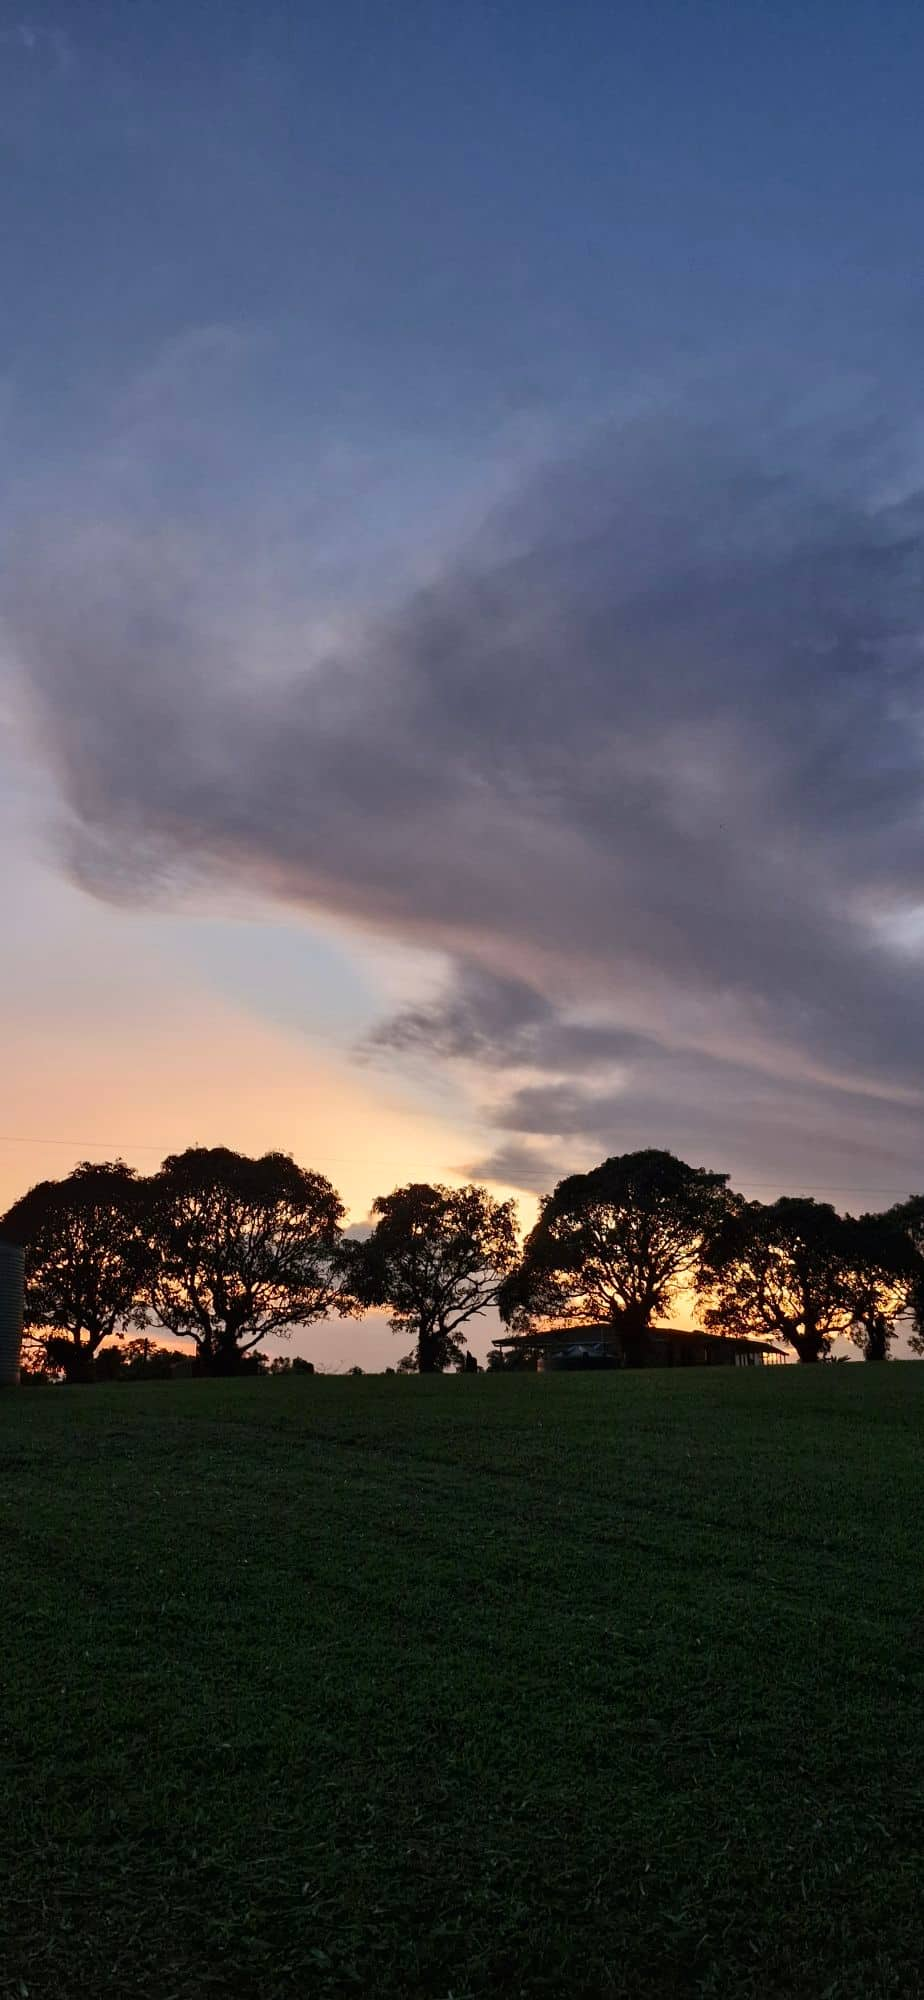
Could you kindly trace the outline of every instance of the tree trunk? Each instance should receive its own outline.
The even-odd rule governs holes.
[[[804,1365],[821,1363],[824,1351],[824,1342],[818,1335],[800,1336],[790,1336],[791,1344],[795,1347],[799,1362]]]
[[[650,1329],[652,1315],[650,1308],[643,1303],[636,1301],[628,1306],[619,1310],[613,1314],[613,1323],[617,1330],[630,1338],[638,1339],[647,1335]]]
[[[422,1374],[430,1374],[439,1372],[438,1361],[437,1338],[434,1333],[421,1327],[418,1332],[418,1372]]]
[[[77,1384],[85,1384],[91,1382],[93,1378],[93,1369],[91,1357],[81,1351],[75,1351],[73,1355],[67,1358],[64,1365],[65,1382],[70,1385]]]
[[[89,1345],[73,1341],[60,1341],[48,1343],[46,1351],[53,1366],[60,1366],[64,1373],[65,1383],[69,1385],[90,1383],[94,1378],[94,1351]]]
[[[875,1315],[865,1322],[865,1338],[864,1359],[870,1362],[885,1362],[888,1358],[889,1330],[887,1322],[880,1315]]]
[[[242,1371],[243,1356],[237,1342],[232,1334],[223,1331],[217,1338],[206,1363],[206,1372],[213,1376],[225,1378],[239,1375]]]

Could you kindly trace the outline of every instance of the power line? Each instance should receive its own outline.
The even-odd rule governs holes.
[[[73,1149],[104,1150],[114,1151],[125,1150],[162,1150],[161,1142],[115,1142],[98,1140],[88,1141],[48,1136],[14,1135],[0,1134],[0,1144],[22,1145],[55,1145],[66,1146]]]
[[[168,1153],[174,1150],[176,1142],[83,1140],[43,1135],[0,1134],[0,1144],[62,1146],[81,1153],[103,1152],[114,1153],[145,1151]],[[759,1180],[745,1174],[741,1177],[746,1186],[767,1190],[790,1184],[825,1193],[855,1193],[902,1196],[909,1193],[908,1184],[889,1186],[875,1186],[868,1182],[848,1184],[800,1181],[796,1175]],[[342,1162],[367,1160],[368,1153],[351,1155],[339,1154],[329,1156]],[[924,1164],[920,1177],[924,1182]]]
[[[144,1150],[166,1155],[179,1150],[175,1140],[159,1142],[94,1140],[41,1136],[0,1134],[0,1145],[51,1146],[65,1147],[83,1157],[106,1152],[110,1157]],[[325,1148],[326,1157],[345,1163],[364,1161],[369,1157],[366,1152],[353,1154],[333,1153],[329,1148]],[[192,1146],[201,1143],[194,1140]]]

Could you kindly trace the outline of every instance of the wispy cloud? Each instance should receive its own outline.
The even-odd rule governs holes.
[[[0,28],[0,52],[5,52],[8,59],[17,56],[34,68],[48,70],[60,76],[74,68],[76,57],[72,40],[63,28],[38,23],[25,16],[18,21]]]

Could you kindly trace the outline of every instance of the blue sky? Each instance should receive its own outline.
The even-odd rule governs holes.
[[[33,448],[50,425],[56,446],[92,440],[100,400],[147,368],[160,345],[193,328],[218,325],[262,333],[273,348],[256,404],[239,415],[241,441],[271,463],[345,429],[372,445],[409,437],[474,450],[513,414],[611,397],[618,377],[724,362],[766,339],[837,366],[910,364],[920,327],[921,285],[912,265],[920,180],[918,109],[924,26],[914,6],[751,6],[595,5],[222,7],[70,5],[65,13],[4,11],[2,56],[9,362],[20,386],[22,434]]]
[[[66,9],[0,6],[0,184],[4,277],[0,324],[0,765],[16,966],[0,1011],[23,1061],[2,1172],[10,1196],[61,1141],[281,1143],[340,1179],[354,1214],[397,1178],[477,1171],[528,1201],[561,1170],[649,1140],[723,1168],[756,1193],[800,1184],[859,1207],[920,1185],[921,819],[920,554],[924,16],[912,5],[504,5],[120,6],[72,2]]]

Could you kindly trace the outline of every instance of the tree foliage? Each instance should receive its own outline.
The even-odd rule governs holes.
[[[143,1326],[146,1316],[145,1293],[152,1263],[145,1225],[145,1183],[122,1161],[107,1163],[82,1162],[65,1179],[41,1181],[18,1200],[0,1221],[0,1235],[23,1245],[25,1253],[24,1325],[44,1350],[47,1362],[70,1382],[91,1379],[95,1354],[105,1339],[123,1335],[126,1326]]]
[[[882,1214],[866,1214],[857,1218],[845,1217],[844,1230],[847,1239],[853,1316],[849,1335],[868,1361],[887,1360],[898,1317],[907,1311],[913,1300],[920,1260],[909,1232],[902,1226],[900,1216],[892,1211]]]
[[[749,1203],[729,1191],[726,1178],[653,1149],[615,1157],[558,1183],[518,1256],[515,1204],[494,1200],[484,1188],[413,1183],[377,1198],[367,1240],[342,1242],[343,1205],[329,1181],[276,1152],[255,1160],[225,1148],[192,1148],[166,1159],[158,1173],[145,1180],[122,1162],[80,1163],[68,1177],[35,1185],[0,1220],[0,1234],[24,1245],[26,1258],[24,1374],[30,1379],[103,1380],[178,1373],[309,1370],[302,1358],[270,1364],[257,1350],[264,1339],[330,1314],[385,1308],[393,1330],[414,1337],[400,1373],[477,1368],[463,1338],[469,1321],[496,1302],[504,1319],[522,1331],[548,1323],[610,1322],[629,1340],[668,1313],[682,1285],[695,1281],[706,1327],[731,1335],[785,1340],[805,1362],[827,1359],[835,1337],[848,1336],[870,1361],[887,1359],[899,1316],[911,1315],[911,1346],[924,1355],[924,1194],[883,1213],[841,1217],[831,1205],[803,1198]],[[195,1342],[195,1357],[124,1337],[154,1319],[175,1336]],[[494,1352],[491,1369],[535,1365],[535,1357]]]
[[[416,1344],[407,1359],[408,1368],[424,1373],[438,1372],[465,1355],[462,1327],[496,1301],[500,1284],[515,1262],[517,1247],[515,1204],[495,1200],[483,1187],[468,1185],[456,1190],[440,1184],[414,1183],[377,1198],[372,1207],[376,1222],[370,1236],[351,1250],[350,1286],[362,1306],[386,1308],[393,1331],[413,1335]]]
[[[168,1380],[187,1376],[192,1372],[193,1361],[188,1351],[159,1344],[147,1336],[103,1346],[95,1357],[94,1378],[99,1381],[112,1380]]]
[[[617,1322],[627,1334],[640,1333],[669,1310],[679,1287],[695,1270],[703,1235],[714,1230],[728,1202],[727,1176],[691,1167],[668,1152],[650,1149],[608,1159],[591,1171],[564,1178],[542,1202],[538,1221],[526,1241],[521,1261],[502,1288],[498,1304],[504,1321],[524,1331],[539,1323]]]
[[[194,1339],[201,1371],[212,1374],[237,1373],[249,1351],[269,1334],[288,1334],[293,1327],[349,1308],[340,1288],[338,1250],[344,1209],[336,1191],[322,1175],[301,1168],[287,1155],[273,1152],[254,1159],[222,1147],[194,1148],[167,1158],[151,1183],[151,1238],[156,1255],[150,1287],[151,1305],[159,1323],[175,1335]]]
[[[515,1348],[503,1350],[493,1346],[487,1358],[487,1371],[491,1373],[512,1372],[526,1372],[535,1373],[539,1370],[536,1351],[524,1350],[520,1345]]]
[[[791,1345],[803,1363],[819,1362],[828,1352],[834,1337],[853,1333],[862,1301],[856,1272],[857,1239],[831,1205],[806,1198],[783,1197],[774,1203],[742,1202],[730,1205],[716,1232],[704,1245],[697,1285],[705,1304],[704,1325],[725,1334],[761,1338],[781,1338]]]
[[[916,1195],[887,1211],[884,1221],[900,1230],[910,1248],[912,1259],[911,1277],[907,1293],[907,1305],[910,1311],[912,1328],[908,1343],[917,1354],[924,1354],[924,1195]]]

